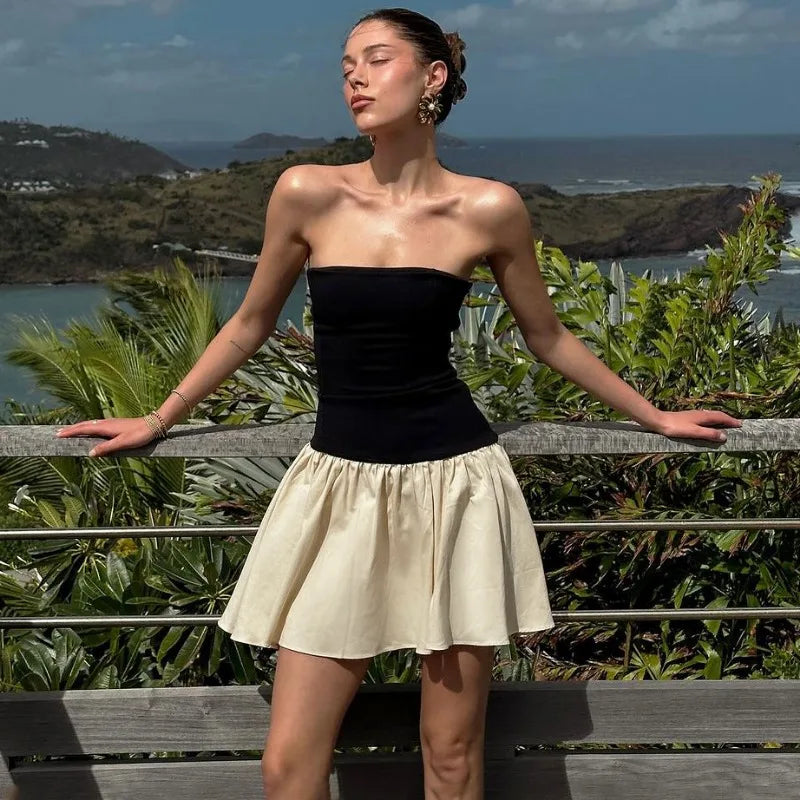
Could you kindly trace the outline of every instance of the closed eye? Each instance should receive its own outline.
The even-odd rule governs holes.
[[[385,62],[389,60],[390,59],[376,59],[368,63],[374,64],[377,63],[381,63]],[[345,79],[347,78],[351,71],[343,73],[342,77]]]

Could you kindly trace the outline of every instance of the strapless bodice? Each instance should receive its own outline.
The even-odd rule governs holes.
[[[437,268],[407,267],[320,266],[306,269],[310,294],[319,395],[316,424],[311,446],[324,452],[356,460],[387,463],[408,463],[457,455],[498,441],[497,435],[474,402],[468,387],[458,376],[449,358],[453,332],[460,326],[460,308],[471,284],[469,280]]]

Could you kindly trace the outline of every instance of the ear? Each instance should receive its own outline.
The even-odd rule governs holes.
[[[431,63],[428,68],[428,75],[425,87],[425,94],[436,94],[441,92],[447,81],[448,75],[448,69],[446,63],[442,60],[438,60]]]

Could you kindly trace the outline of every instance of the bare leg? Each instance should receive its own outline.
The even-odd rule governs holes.
[[[268,800],[329,800],[329,780],[333,759],[333,752],[343,718],[362,681],[371,659],[340,659],[308,654],[280,647],[273,686],[271,716],[261,764],[265,792]]]
[[[490,646],[454,645],[449,649],[422,656],[422,671],[420,732],[424,770],[425,800],[484,800],[484,751],[485,717],[495,648]]]

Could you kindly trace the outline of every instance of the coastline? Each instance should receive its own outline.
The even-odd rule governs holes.
[[[546,245],[560,248],[567,257],[588,261],[669,256],[682,257],[691,251],[718,246],[720,230],[731,231],[737,227],[742,215],[740,207],[754,191],[751,187],[711,184],[666,188],[566,195],[545,184],[510,181],[528,207],[536,237]],[[70,240],[67,221],[79,222],[82,196],[59,198],[63,206],[57,209],[65,235],[51,248],[29,248],[29,241],[51,241],[50,232],[35,214],[28,238],[0,250],[0,286],[56,286],[73,283],[99,284],[123,270],[146,271],[171,264],[171,256],[154,250],[161,243],[191,242],[189,249],[177,252],[190,267],[210,257],[193,255],[191,251],[210,247],[246,253],[256,251],[263,235],[263,222],[246,226],[226,237],[208,224],[203,241],[197,240],[199,225],[186,225],[186,201],[177,204],[171,195],[142,205],[125,217],[126,226],[83,249],[79,241]],[[787,213],[782,235],[789,240],[793,216],[800,214],[800,196],[778,191],[774,199]],[[253,262],[215,259],[220,277],[245,277],[252,274]],[[197,218],[219,211],[226,206],[227,196],[195,197]],[[161,217],[158,225],[136,221],[146,216],[152,218],[155,212]],[[181,205],[180,218],[170,220],[170,210]],[[97,223],[115,224],[111,216],[97,218]],[[38,202],[36,198],[26,198],[19,206]],[[46,203],[60,202],[58,197],[49,197]],[[228,213],[237,217],[237,211],[230,207]]]

